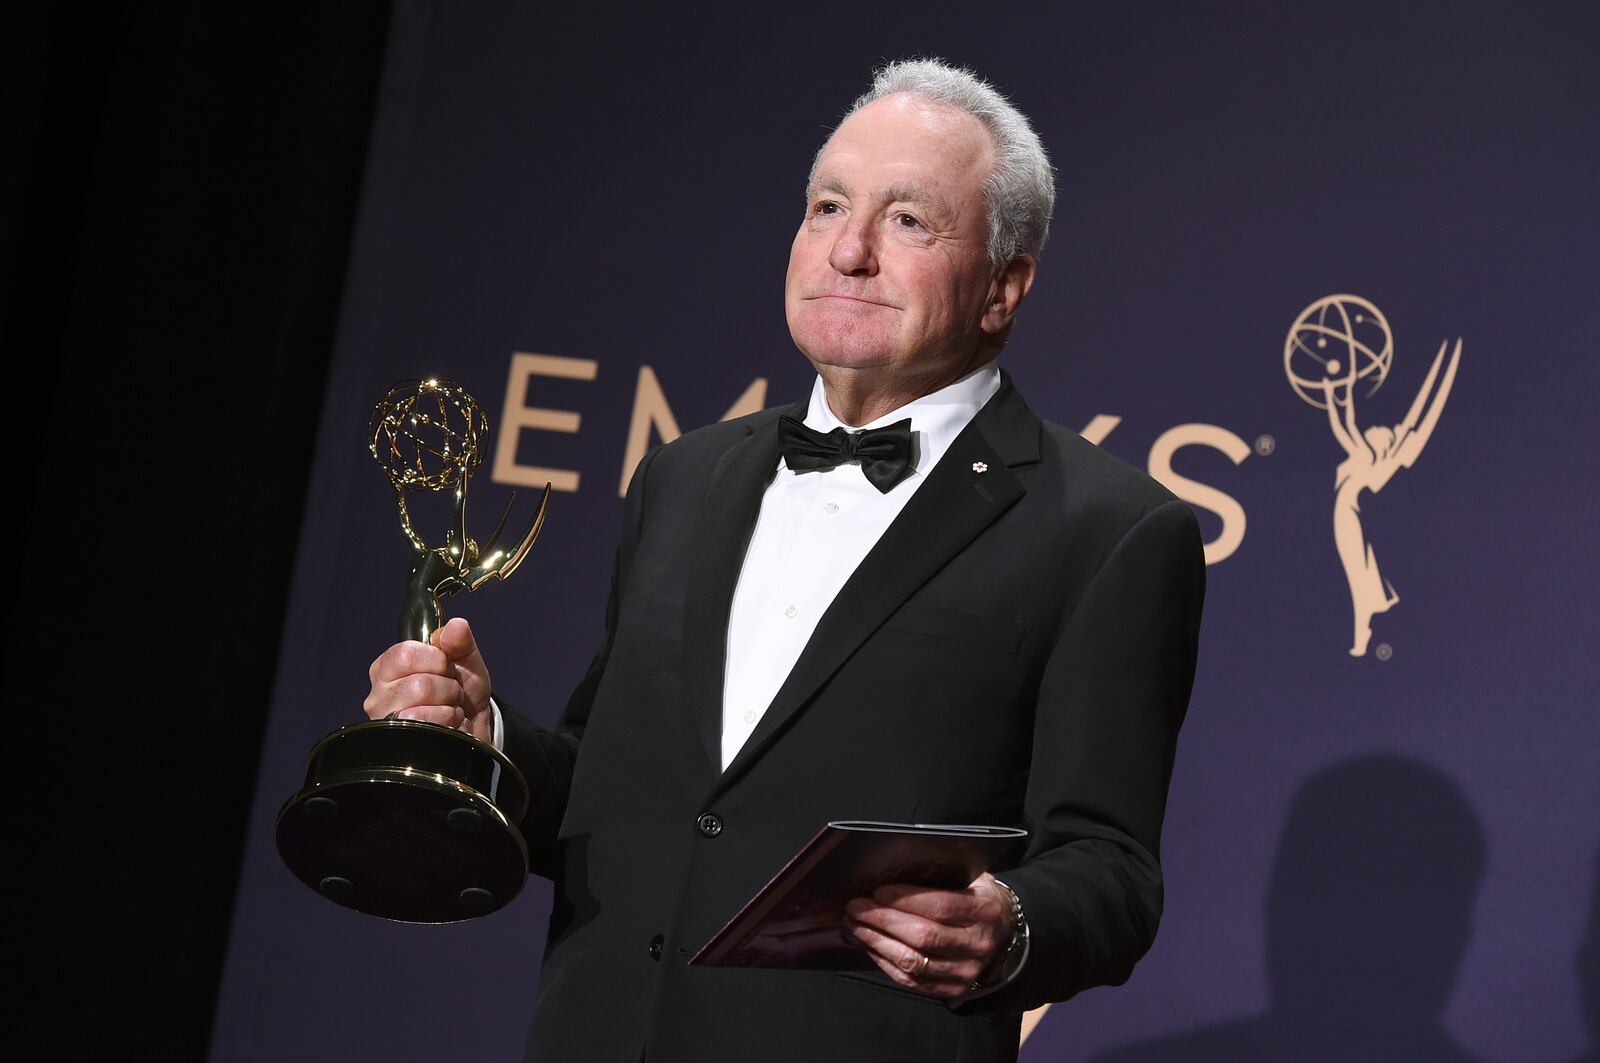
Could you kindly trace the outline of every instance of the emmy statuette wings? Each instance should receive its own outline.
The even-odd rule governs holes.
[[[526,781],[500,751],[461,731],[432,723],[391,718],[344,726],[324,737],[310,752],[304,787],[283,806],[277,821],[277,845],[286,864],[299,879],[334,902],[364,913],[404,922],[443,923],[482,915],[504,906],[520,889],[528,874],[527,844],[516,828],[530,801]],[[482,546],[468,535],[466,505],[470,476],[483,457],[489,429],[480,407],[458,384],[433,379],[397,384],[375,408],[370,425],[370,450],[395,488],[401,529],[413,549],[399,631],[402,640],[431,641],[444,621],[439,599],[509,577],[528,554],[543,525],[550,494],[549,486],[521,535],[504,547],[500,542],[512,509],[510,504]],[[415,529],[408,497],[417,492],[452,493],[449,525],[443,546],[431,547]]]

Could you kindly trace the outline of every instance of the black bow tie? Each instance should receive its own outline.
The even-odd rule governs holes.
[[[790,416],[780,418],[780,445],[783,458],[790,469],[798,473],[837,466],[852,461],[859,461],[863,475],[882,493],[886,493],[912,472],[912,442],[911,419],[907,418],[888,426],[859,432],[849,432],[840,427],[822,434]]]

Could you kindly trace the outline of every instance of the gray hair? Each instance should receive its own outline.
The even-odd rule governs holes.
[[[873,101],[898,93],[908,93],[957,108],[977,118],[991,136],[996,157],[995,171],[984,181],[984,197],[988,231],[987,250],[992,264],[1001,265],[1022,253],[1038,257],[1047,238],[1055,194],[1053,170],[1043,146],[1027,118],[991,84],[973,72],[936,58],[896,60],[876,69],[871,87],[854,101],[839,124]],[[819,150],[812,166],[812,179],[823,149]]]

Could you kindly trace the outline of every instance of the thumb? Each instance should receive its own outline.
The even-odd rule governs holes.
[[[471,659],[478,656],[478,649],[469,624],[464,618],[455,617],[433,633],[432,641],[439,649],[443,650],[451,661],[458,664],[469,663]]]
[[[492,688],[487,666],[482,657],[467,621],[458,617],[450,620],[433,634],[432,641],[456,667],[457,675],[466,697],[466,702],[463,706],[470,718],[487,709],[489,694]]]

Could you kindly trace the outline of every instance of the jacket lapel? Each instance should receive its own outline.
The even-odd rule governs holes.
[[[689,565],[684,634],[684,689],[689,711],[698,730],[714,774],[720,770],[723,699],[727,635],[732,598],[765,489],[774,476],[779,456],[777,414],[804,416],[804,405],[792,409],[772,411],[776,414],[752,427],[751,434],[724,451],[712,472],[707,492],[699,507]]]
[[[958,437],[841,590],[819,622],[813,636],[747,742],[717,782],[713,794],[723,789],[742,773],[782,731],[789,720],[900,605],[1026,493],[1010,467],[1039,461],[1040,422],[1013,388],[1008,375],[1002,374],[1002,388]],[[725,648],[728,610],[739,561],[735,558],[726,593],[721,595],[721,648]],[[720,685],[712,746],[720,756]]]

